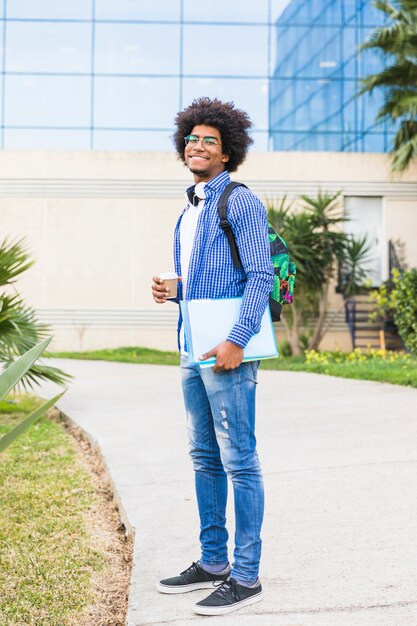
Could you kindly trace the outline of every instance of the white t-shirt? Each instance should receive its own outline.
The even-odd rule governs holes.
[[[180,231],[180,258],[182,278],[182,287],[183,299],[185,299],[187,286],[189,265],[193,247],[196,231],[198,219],[204,206],[204,183],[197,183],[195,190],[195,194],[199,197],[199,202],[197,206],[193,206],[189,201],[181,220]],[[180,335],[181,354],[187,354],[184,349],[184,323],[181,328]]]

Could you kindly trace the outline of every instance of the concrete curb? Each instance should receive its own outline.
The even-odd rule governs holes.
[[[81,435],[84,440],[88,442],[94,452],[99,458],[104,470],[105,475],[112,492],[113,497],[117,505],[121,521],[125,528],[126,537],[132,540],[134,545],[136,530],[131,523],[128,517],[124,506],[116,485],[112,477],[107,463],[96,438],[95,438],[88,432],[56,406],[52,407],[57,411],[59,420],[70,427],[77,430]]]

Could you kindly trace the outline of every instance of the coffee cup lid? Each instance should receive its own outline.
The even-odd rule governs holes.
[[[158,275],[160,279],[164,280],[177,279],[178,277],[178,275],[174,272],[170,272],[172,273],[161,273]]]

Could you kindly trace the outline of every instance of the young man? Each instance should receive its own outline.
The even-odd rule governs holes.
[[[183,298],[190,299],[243,297],[239,319],[222,342],[201,358],[216,357],[214,368],[203,368],[187,361],[187,343],[179,317],[179,333],[183,392],[188,422],[190,453],[195,473],[195,485],[200,518],[201,558],[178,576],[160,581],[158,588],[161,593],[181,593],[198,589],[215,588],[214,592],[194,606],[195,613],[206,615],[224,614],[262,600],[262,588],[258,576],[261,548],[260,532],[263,518],[264,498],[262,475],[256,450],[255,427],[255,393],[258,362],[242,362],[244,348],[253,334],[258,332],[273,284],[273,269],[269,249],[266,211],[258,198],[245,187],[236,187],[229,199],[227,216],[233,230],[242,263],[242,268],[234,268],[227,239],[220,227],[217,206],[221,193],[230,181],[229,172],[234,172],[244,160],[252,140],[248,133],[251,123],[246,113],[216,99],[199,98],[177,115],[174,141],[178,155],[194,176],[195,186],[186,190],[187,205],[177,223],[174,238],[175,270],[181,278],[177,301]],[[236,524],[234,562],[230,567],[227,550],[226,509],[228,477],[233,485]],[[154,277],[152,291],[155,302],[162,304],[171,296],[159,277]]]

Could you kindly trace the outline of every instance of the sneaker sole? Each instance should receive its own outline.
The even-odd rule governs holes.
[[[243,600],[232,605],[222,606],[208,606],[194,605],[194,610],[195,614],[211,616],[227,614],[242,608],[261,601],[263,598],[263,592],[260,593]]]
[[[220,583],[225,581],[221,580],[219,581],[209,581],[178,586],[172,586],[164,585],[160,583],[157,584],[157,590],[162,593],[169,594],[176,594],[185,593],[201,589],[215,589]]]

